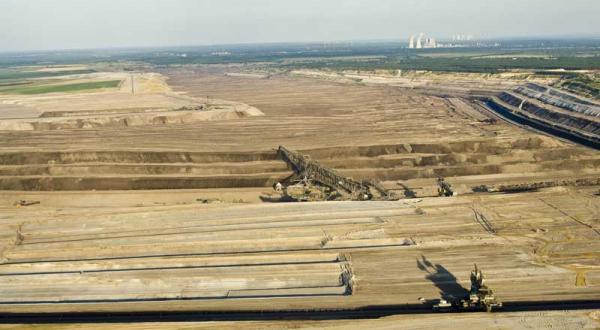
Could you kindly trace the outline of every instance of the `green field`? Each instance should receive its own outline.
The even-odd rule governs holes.
[[[38,78],[55,77],[67,75],[80,74],[87,74],[95,72],[95,70],[86,69],[80,70],[71,70],[51,72],[43,71],[23,71],[11,69],[0,70],[0,81],[5,80],[12,80],[25,79]]]
[[[77,83],[57,85],[47,85],[25,86],[13,86],[6,88],[0,88],[0,93],[17,94],[23,94],[27,95],[34,94],[40,94],[64,92],[73,92],[106,88],[112,88],[116,87],[120,84],[121,80],[109,80],[107,81]]]

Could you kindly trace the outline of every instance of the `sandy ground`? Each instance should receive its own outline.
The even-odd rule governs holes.
[[[549,137],[529,132],[502,122],[490,123],[486,114],[465,99],[459,97],[443,98],[392,86],[366,86],[280,75],[268,78],[224,75],[229,71],[213,71],[200,68],[181,68],[162,72],[177,93],[184,92],[191,98],[227,99],[259,109],[265,116],[245,116],[214,121],[196,121],[178,120],[157,125],[139,121],[140,125],[124,127],[120,120],[113,126],[92,125],[86,129],[39,130],[19,132],[0,131],[0,185],[9,190],[112,190],[145,189],[265,188],[289,174],[285,164],[275,158],[273,150],[280,145],[299,150],[347,176],[381,180],[390,189],[403,190],[398,181],[424,197],[435,193],[435,178],[439,175],[447,177],[460,193],[468,193],[476,185],[593,177],[598,175],[600,158],[597,152]],[[247,152],[243,159],[229,157],[232,153]],[[221,153],[210,157],[202,154]],[[271,153],[269,160],[263,153]]]
[[[289,204],[209,204],[197,203],[166,205],[139,204],[138,199],[111,209],[92,199],[79,198],[73,207],[66,204],[53,205],[51,198],[43,204],[17,208],[4,204],[1,210],[3,227],[3,263],[0,267],[3,296],[0,304],[2,311],[119,311],[125,306],[133,310],[205,310],[337,308],[392,304],[419,304],[420,298],[431,301],[446,295],[460,296],[468,286],[468,273],[476,262],[488,277],[488,283],[503,301],[585,300],[598,298],[600,287],[598,232],[598,197],[589,189],[552,188],[535,193],[478,195],[449,198],[430,198],[392,202],[332,202]],[[346,268],[353,274],[352,295],[345,295],[347,284],[340,279]],[[104,193],[95,196],[107,202],[124,195]],[[151,299],[132,304],[119,299]],[[114,302],[98,303],[99,299],[110,299]],[[24,303],[6,305],[8,301]],[[87,303],[53,303],[82,301]],[[482,217],[490,226],[482,225]],[[33,301],[47,303],[29,305]],[[156,298],[173,300],[151,301]]]
[[[229,100],[245,103],[260,109],[266,115],[258,118],[201,124],[201,129],[195,125],[182,125],[162,129],[154,127],[133,127],[127,130],[111,129],[96,131],[49,131],[32,132],[15,135],[1,132],[3,149],[13,147],[20,149],[25,145],[34,145],[49,150],[76,148],[80,149],[86,145],[109,150],[124,149],[222,151],[262,150],[277,147],[280,143],[296,149],[350,145],[366,145],[392,143],[423,143],[427,141],[446,142],[469,139],[496,134],[498,138],[517,138],[524,133],[511,129],[504,133],[505,126],[488,127],[473,120],[467,121],[450,113],[445,100],[393,88],[343,85],[311,79],[280,77],[261,79],[227,77],[222,73],[214,74],[181,69],[166,73],[174,90],[187,92],[190,97]],[[86,141],[84,145],[72,141]]]
[[[518,194],[474,194],[471,188],[479,184],[599,177],[600,155],[595,151],[499,122],[489,123],[485,114],[459,96],[451,100],[383,84],[365,86],[294,76],[239,76],[204,68],[182,68],[162,72],[175,92],[187,92],[186,97],[230,100],[260,109],[264,115],[220,121],[60,130],[0,131],[0,249],[3,262],[0,266],[0,311],[83,311],[230,310],[334,308],[392,304],[415,304],[465,292],[473,262],[481,267],[499,298],[505,301],[597,300],[600,296],[598,187],[559,187]],[[258,203],[258,196],[291,172],[275,155],[273,149],[280,145],[298,149],[346,176],[376,179],[401,192],[400,182],[417,191],[419,198],[394,202],[337,202],[282,204]],[[500,328],[594,326],[588,312],[546,312],[539,314],[502,314],[473,318],[468,315],[414,318],[401,316],[372,321],[375,326],[393,328],[401,321],[408,327],[433,328],[450,319]],[[445,175],[460,193],[456,198],[433,198],[436,176]],[[343,327],[349,324],[332,322],[292,324],[301,327]],[[11,204],[18,199],[36,200],[42,203],[18,208]],[[276,328],[282,324],[240,323],[231,326]],[[224,324],[181,325],[218,327]]]
[[[0,124],[0,130],[60,130],[72,128],[90,128],[108,126],[120,127],[180,123],[190,123],[211,120],[236,119],[248,116],[259,116],[263,113],[258,109],[241,103],[215,99],[210,100],[190,97],[182,93],[173,92],[163,75],[152,72],[147,73],[133,72],[100,72],[88,74],[62,76],[44,79],[51,81],[55,79],[58,84],[82,83],[99,81],[120,80],[119,87],[73,93],[54,93],[34,95],[0,95],[0,118],[5,118]],[[212,111],[195,111],[199,109]]]
[[[425,71],[410,71],[406,72],[398,71],[394,73],[387,71],[365,73],[351,70],[339,72],[335,72],[315,70],[295,70],[290,73],[296,76],[313,78],[348,84],[360,84],[383,85],[413,89],[417,88],[423,91],[430,90],[443,90],[447,93],[467,93],[470,91],[479,91],[483,90],[492,91],[504,90],[526,82],[551,83],[557,79],[553,78],[547,78],[537,77],[527,72],[519,73],[485,74],[477,73],[440,73]]]

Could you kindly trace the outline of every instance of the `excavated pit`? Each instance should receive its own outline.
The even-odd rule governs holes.
[[[42,191],[65,190],[135,190],[158,189],[196,189],[270,187],[275,183],[289,176],[292,172],[286,163],[279,159],[275,150],[250,152],[188,152],[166,151],[114,151],[10,152],[0,153],[0,190]],[[584,150],[563,147],[555,141],[539,137],[522,139],[502,140],[477,140],[442,143],[377,145],[371,146],[336,147],[300,150],[323,165],[336,170],[342,175],[360,180],[367,179],[385,181],[435,178],[439,176],[452,177],[574,169],[582,172],[593,173],[600,167],[600,160]]]
[[[485,98],[484,102],[488,109],[516,124],[527,126],[543,132],[600,150],[600,106],[596,102],[549,87],[533,84],[526,84],[522,86],[518,86],[511,91],[505,91],[491,97]]]
[[[177,87],[200,97],[208,95],[253,104],[265,111],[265,117],[184,125],[60,131],[0,132],[3,148],[0,158],[0,189],[58,190],[49,192],[7,190],[1,193],[0,268],[1,305],[6,313],[78,312],[195,311],[295,310],[351,309],[364,306],[411,304],[440,297],[440,282],[455,276],[456,290],[447,293],[458,296],[467,287],[473,263],[489,271],[490,285],[503,301],[585,300],[598,293],[597,274],[598,247],[596,194],[600,155],[596,151],[522,129],[501,121],[470,114],[480,109],[457,101],[452,109],[444,99],[392,88],[322,84],[317,81],[289,79],[279,75],[250,82],[220,74],[204,79],[191,68],[181,68],[188,79]],[[387,189],[411,189],[418,198],[401,201],[286,203],[257,204],[261,193],[272,190],[270,183],[291,173],[271,148],[280,145],[308,155],[323,165],[356,180],[375,178]],[[539,191],[515,194],[472,192],[472,186],[520,186],[540,181]],[[436,198],[436,175],[443,175],[459,195],[449,198]],[[575,287],[575,273],[562,265],[576,265],[586,272],[587,287]],[[132,191],[136,189],[164,189],[173,187],[219,187],[224,189]],[[14,201],[40,201],[36,205],[16,207]],[[429,267],[419,268],[415,260],[428,261]],[[571,186],[563,182],[582,182],[586,187]]]
[[[586,133],[590,133],[592,136],[600,133],[600,123],[591,119],[569,116],[563,113],[554,111],[541,107],[529,102],[525,99],[520,98],[510,93],[503,92],[499,95],[499,99],[512,106],[536,118],[550,122],[563,127],[566,129],[572,129]]]
[[[551,113],[544,109],[540,109],[542,113],[532,114],[528,111],[522,111],[518,108],[526,103],[522,100],[518,102],[518,98],[510,97],[504,98],[512,103],[507,103],[503,100],[494,97],[486,100],[485,104],[487,108],[512,122],[523,126],[527,126],[554,136],[596,149],[600,149],[600,139],[595,132],[598,132],[598,123],[582,122],[578,119],[554,113],[550,115]],[[531,109],[527,105],[523,108]],[[559,122],[553,121],[558,120]]]

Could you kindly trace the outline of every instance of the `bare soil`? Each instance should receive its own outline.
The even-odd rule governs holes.
[[[500,300],[508,301],[596,300],[600,298],[599,187],[557,187],[524,193],[506,194],[473,193],[474,185],[599,177],[600,155],[595,151],[504,123],[488,121],[489,115],[459,96],[452,100],[386,84],[362,85],[294,76],[251,76],[227,75],[219,68],[182,68],[163,71],[174,91],[187,93],[186,97],[230,100],[260,109],[264,115],[227,120],[120,127],[67,128],[58,130],[0,131],[0,268],[0,312],[267,310],[336,308],[429,302],[448,294],[464,295],[473,263],[480,266]],[[279,145],[298,150],[349,177],[381,180],[386,187],[402,192],[402,184],[416,190],[418,198],[388,202],[259,203],[258,195],[269,191],[272,183],[291,174],[285,163],[277,159],[274,149]],[[478,318],[482,327],[595,326],[587,313],[501,314]],[[406,327],[433,328],[451,319],[468,324],[472,316],[447,316],[439,317],[400,317],[366,322],[370,327],[393,328],[405,321]],[[435,198],[435,178],[443,174],[459,193],[455,198]],[[343,327],[347,323],[309,323],[285,326]],[[279,323],[230,324],[239,327],[279,327]],[[12,204],[20,199],[41,201],[36,205],[16,207]],[[481,217],[494,229],[482,226]]]

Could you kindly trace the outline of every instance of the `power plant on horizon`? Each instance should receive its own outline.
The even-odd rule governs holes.
[[[427,36],[423,33],[419,33],[417,40],[416,38],[416,45],[415,42],[415,37],[413,34],[410,38],[409,44],[409,48],[413,49],[432,48],[437,48],[437,43],[435,38],[425,37]]]
[[[481,42],[479,41],[475,43],[471,41],[473,41],[473,36],[471,35],[460,34],[452,36],[451,42],[442,43],[438,43],[436,39],[428,36],[422,32],[418,36],[412,35],[409,41],[409,49],[424,49],[439,48],[468,47],[488,47],[492,46],[496,47],[500,45],[497,43]]]

